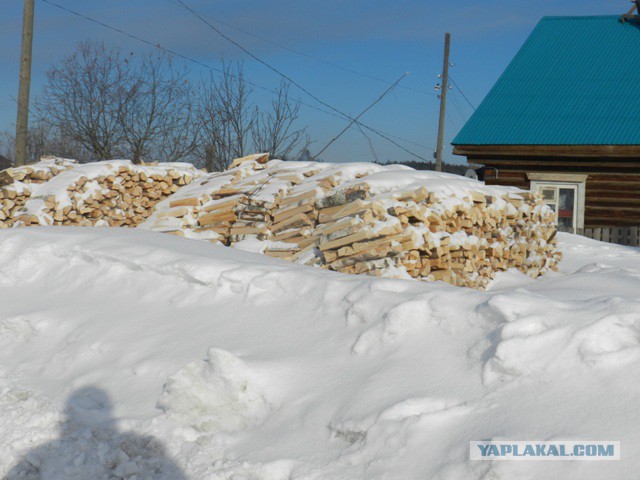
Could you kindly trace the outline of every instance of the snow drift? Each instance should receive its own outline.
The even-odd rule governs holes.
[[[500,274],[487,292],[459,289],[450,285],[338,274],[193,240],[137,230],[38,227],[30,229],[4,229],[0,237],[0,475],[15,478],[57,478],[330,479],[506,479],[549,478],[594,479],[633,478],[640,467],[640,437],[636,427],[640,357],[640,256],[637,249],[608,245],[569,235],[558,237],[565,256],[559,272],[534,280],[514,270]],[[621,440],[621,462],[469,462],[469,441],[490,439],[545,440]]]

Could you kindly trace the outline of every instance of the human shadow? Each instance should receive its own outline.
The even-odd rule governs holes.
[[[187,478],[173,461],[168,458],[162,445],[158,440],[151,436],[138,435],[131,432],[118,432],[115,420],[112,415],[112,405],[109,397],[105,391],[95,387],[87,387],[75,391],[67,400],[65,421],[60,424],[60,437],[28,452],[9,472],[3,479],[8,480],[19,480],[132,479],[151,479],[182,480]]]

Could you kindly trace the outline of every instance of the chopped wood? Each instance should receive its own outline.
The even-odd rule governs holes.
[[[172,208],[172,209],[158,214],[158,218],[177,217],[182,217],[186,215],[190,212],[190,209],[185,206],[184,206],[176,208]]]
[[[318,194],[317,190],[314,189],[297,195],[283,198],[281,202],[280,201],[280,206],[283,207],[290,205],[298,205],[304,202],[311,202],[317,198]]]
[[[301,237],[304,238],[307,234],[311,234],[312,230],[309,226],[305,226],[305,227],[290,229],[282,231],[272,237],[272,241],[284,241],[284,240],[296,237],[297,238]]]
[[[310,212],[315,210],[311,204],[303,204],[303,205],[287,209],[280,210],[274,215],[273,220],[275,224],[285,219],[293,216],[300,213],[305,213]]]
[[[265,255],[351,274],[407,276],[425,280],[443,280],[453,285],[484,288],[497,271],[514,267],[534,277],[556,268],[561,255],[558,251],[554,215],[537,193],[515,193],[500,188],[480,185],[448,194],[430,189],[428,179],[421,187],[422,175],[410,180],[411,188],[392,190],[393,181],[385,186],[383,175],[368,184],[368,176],[385,168],[353,165],[342,170],[339,165],[306,163],[291,165],[285,162],[268,162],[268,154],[257,154],[233,160],[230,171],[211,174],[169,200],[156,209],[156,205],[203,174],[188,175],[173,165],[147,167],[115,165],[110,174],[92,178],[82,174],[62,188],[65,198],[30,192],[40,185],[75,165],[64,163],[30,167],[17,167],[0,173],[0,228],[43,224],[56,225],[135,227],[146,221],[144,228],[229,245],[247,239],[282,243],[266,243]],[[30,190],[23,187],[34,183]]]
[[[188,198],[176,200],[170,202],[170,208],[179,207],[188,207],[190,206],[195,207],[200,205],[200,198],[198,197],[190,197],[192,198]]]
[[[334,249],[341,246],[353,244],[353,243],[385,236],[399,233],[399,226],[393,225],[394,226],[387,227],[377,230],[363,230],[357,233],[345,236],[328,242],[322,243],[319,245],[320,251]]]
[[[314,224],[313,220],[309,219],[304,213],[300,213],[284,220],[276,224],[272,224],[271,231],[275,233],[288,229],[307,226],[313,226]]]
[[[260,153],[258,154],[254,154],[239,158],[233,160],[229,166],[229,168],[234,168],[239,166],[247,162],[252,162],[252,161],[257,163],[262,164],[266,163],[269,159],[269,153]]]

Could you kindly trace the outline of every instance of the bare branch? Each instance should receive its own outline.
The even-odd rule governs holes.
[[[201,146],[200,150],[205,159],[205,167],[210,171],[220,171],[226,168],[231,159],[243,156],[247,153],[252,126],[254,122],[254,110],[250,102],[251,90],[244,78],[241,64],[231,65],[223,62],[223,75],[217,78],[212,74],[203,85],[198,118],[201,136]]]
[[[139,164],[144,156],[156,156],[161,160],[175,161],[188,155],[195,149],[195,126],[192,118],[193,112],[194,95],[188,81],[188,69],[183,66],[177,66],[165,53],[153,52],[144,56],[138,66],[131,69],[131,73],[124,78],[122,107],[120,108],[118,120],[127,149],[134,162]]]
[[[253,124],[252,135],[254,151],[269,152],[272,158],[285,159],[297,159],[300,155],[311,143],[306,133],[307,128],[296,128],[295,124],[299,117],[300,100],[293,101],[289,94],[289,84],[283,80],[279,86],[276,97],[271,102],[271,108],[264,111],[256,110],[256,119]]]
[[[48,82],[36,104],[37,117],[43,122],[60,129],[63,135],[79,142],[93,159],[109,159],[121,153],[122,136],[118,124],[119,111],[122,105],[121,88],[123,78],[127,73],[127,65],[122,62],[119,50],[106,48],[103,44],[84,41],[79,44],[77,50],[59,65],[51,68],[47,74]]]

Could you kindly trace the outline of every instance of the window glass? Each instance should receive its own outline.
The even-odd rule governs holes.
[[[559,204],[557,213],[559,229],[565,231],[573,231],[575,210],[574,211],[575,201],[575,190],[571,188],[559,188]]]
[[[575,233],[580,226],[579,222],[584,212],[578,210],[582,207],[579,204],[579,192],[583,191],[584,187],[584,183],[562,182],[560,181],[556,182],[551,180],[547,182],[532,181],[532,189],[535,188],[540,194],[544,202],[556,215],[556,222],[559,231],[565,231]]]
[[[559,188],[559,198],[560,210],[569,210],[573,211],[574,207],[575,194],[575,190],[572,188]]]
[[[556,190],[555,188],[543,188],[542,191],[543,199],[546,201],[553,201],[555,200],[555,196]]]

